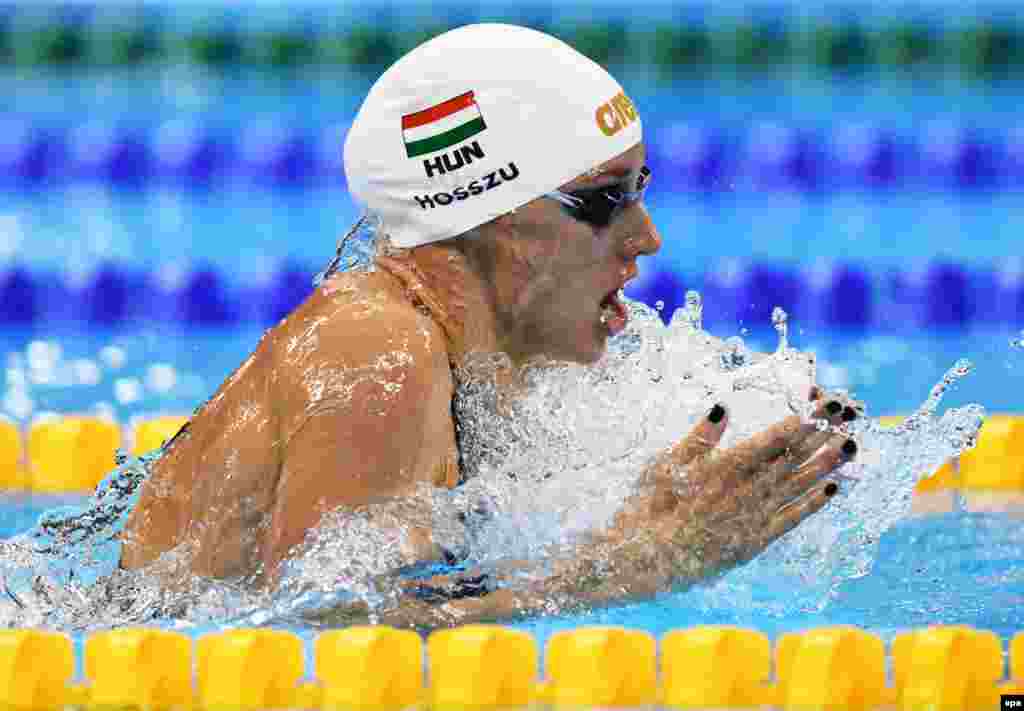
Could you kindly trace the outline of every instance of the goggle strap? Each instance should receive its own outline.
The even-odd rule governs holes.
[[[546,193],[545,192],[544,196],[555,200],[571,208],[578,208],[582,206],[584,201],[582,199],[558,190]]]
[[[618,196],[614,197],[606,191],[602,191],[606,198],[614,204],[619,204],[623,202],[637,201],[641,199],[649,185],[651,171],[649,167],[644,165],[637,180],[637,190],[631,191],[618,191]],[[579,198],[561,191],[557,190],[543,194],[547,197],[551,198],[567,206],[577,208],[583,206],[583,201]]]

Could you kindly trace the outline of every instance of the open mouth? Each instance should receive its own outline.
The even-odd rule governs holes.
[[[600,319],[613,337],[623,331],[628,321],[628,311],[622,300],[624,295],[622,289],[614,289],[605,296],[600,303],[601,311]]]

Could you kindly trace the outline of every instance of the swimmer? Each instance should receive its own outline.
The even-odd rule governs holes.
[[[604,69],[553,37],[515,25],[481,24],[456,29],[415,48],[385,72],[370,90],[347,136],[343,159],[351,192],[378,220],[385,239],[372,270],[339,272],[326,279],[305,302],[265,334],[252,355],[230,376],[156,461],[124,531],[121,567],[152,569],[171,552],[183,574],[238,580],[272,590],[289,555],[328,512],[399,500],[407,502],[408,520],[376,522],[405,530],[401,558],[408,566],[452,557],[434,539],[425,487],[455,488],[463,478],[453,408],[456,369],[472,354],[502,353],[512,365],[507,387],[515,388],[515,369],[540,358],[594,364],[629,318],[618,292],[638,274],[637,257],[656,254],[662,242],[641,199],[653,176],[646,166],[640,114],[620,86]],[[425,627],[495,619],[548,609],[549,603],[591,605],[650,596],[674,586],[698,582],[748,560],[825,505],[839,486],[826,477],[856,455],[854,440],[795,415],[725,451],[717,449],[730,415],[718,405],[688,435],[637,475],[640,483],[608,530],[595,531],[579,551],[524,587],[501,587],[499,578],[469,571],[408,585],[402,603],[376,620]],[[855,407],[812,387],[815,416],[838,427],[858,416]],[[355,619],[340,610],[337,620]]]

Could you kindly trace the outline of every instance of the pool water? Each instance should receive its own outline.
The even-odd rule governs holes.
[[[123,423],[160,413],[190,415],[253,350],[265,330],[259,326],[196,329],[152,322],[125,329],[74,325],[7,328],[0,335],[0,357],[6,358],[6,387],[0,390],[0,412],[22,422],[45,412],[106,414]],[[798,316],[790,322],[789,341],[798,349],[817,352],[819,384],[832,388],[844,388],[866,403],[871,416],[906,414],[916,408],[935,381],[959,358],[968,358],[977,368],[946,398],[951,407],[979,401],[991,412],[1022,412],[1020,393],[1024,378],[1024,348],[1011,345],[1022,334],[1007,326],[979,326],[963,330],[862,333],[802,325]],[[773,350],[776,337],[769,324],[754,324],[742,334],[749,346],[758,351]],[[737,335],[738,330],[721,327],[708,330],[721,338]]]
[[[657,636],[673,629],[701,624],[734,624],[756,629],[774,639],[783,633],[836,624],[857,625],[889,641],[898,632],[935,624],[966,624],[996,632],[1007,643],[1024,625],[1024,520],[1000,514],[959,513],[909,518],[894,525],[877,541],[864,542],[873,551],[871,569],[830,589],[814,584],[814,572],[773,558],[771,549],[758,559],[712,583],[683,592],[663,595],[653,601],[628,604],[575,616],[534,618],[514,624],[544,642],[553,632],[585,625],[620,625],[651,632]],[[0,535],[6,537],[30,529],[41,514],[54,506],[82,502],[72,497],[0,498]],[[170,622],[167,626],[196,635],[223,628],[223,623],[185,625]],[[318,630],[292,625],[289,629],[310,640]],[[81,632],[72,633],[79,642],[84,638]]]
[[[1024,520],[1003,515],[953,514],[913,520],[891,502],[906,501],[913,482],[905,459],[918,447],[908,440],[893,461],[900,474],[890,478],[883,463],[866,461],[868,479],[848,481],[853,503],[841,513],[810,520],[749,564],[707,584],[656,599],[568,617],[546,617],[518,623],[542,640],[558,629],[586,624],[625,624],[659,634],[673,628],[702,623],[741,624],[775,636],[783,632],[828,624],[855,623],[888,638],[901,629],[940,622],[974,624],[1010,637],[1024,621],[1024,566],[1019,565],[1024,538]],[[149,412],[173,410],[201,402],[245,355],[260,332],[248,334],[181,334],[179,341],[165,334],[49,334],[51,341],[29,340],[37,334],[24,333],[8,361],[22,367],[27,396],[43,410],[72,411],[103,403],[121,422]],[[805,348],[804,337],[818,350],[818,381],[827,386],[848,388],[868,405],[868,416],[915,411],[953,362],[970,355],[976,359],[974,371],[943,395],[941,405],[951,415],[960,404],[994,399],[1013,411],[1012,395],[996,395],[1020,378],[1019,352],[1001,333],[1003,348],[993,348],[993,334],[902,336],[801,335],[792,323],[788,344]],[[0,536],[7,538],[30,530],[45,511],[83,499],[7,498],[0,506]],[[276,619],[269,608],[233,615],[230,601],[225,607],[166,624],[196,632]],[[656,313],[647,309],[647,321],[637,322],[638,356],[623,355],[621,363],[653,355],[642,350],[645,336],[676,333],[657,325]],[[68,362],[94,361],[101,375],[88,383],[59,383]],[[89,628],[92,623],[66,615],[58,601],[56,618],[39,608],[41,619],[73,631]],[[61,584],[77,559],[56,560],[47,574],[59,582],[50,594],[61,594]],[[952,422],[927,434],[945,448],[962,445],[941,441],[963,430]],[[88,553],[108,569],[116,559],[116,550],[101,543]],[[772,339],[757,331],[747,334],[747,344],[764,351],[772,350]],[[309,638],[315,630],[292,617],[291,629]],[[125,380],[135,381],[135,399],[125,397]],[[163,383],[151,373],[156,363],[163,365]],[[92,573],[82,568],[77,580],[88,581]],[[179,374],[168,388],[167,372]],[[7,566],[20,559],[4,553]],[[29,569],[11,572],[5,575],[23,576]]]
[[[359,216],[342,183],[299,191],[273,190],[242,184],[195,192],[159,185],[142,192],[81,183],[48,190],[44,201],[36,194],[0,189],[0,262],[80,273],[106,261],[152,271],[170,265],[189,266],[210,265],[229,275],[252,279],[272,260],[286,258],[317,269],[333,255],[335,242]],[[709,195],[691,192],[656,174],[646,200],[664,242],[656,261],[660,267],[700,273],[726,257],[790,264],[812,264],[823,259],[871,264],[876,267],[907,267],[944,257],[968,265],[997,264],[1020,253],[1013,245],[1023,218],[1017,191],[978,191],[952,195],[943,190],[915,189],[879,192],[849,191],[817,195],[797,191],[761,194],[740,189]]]

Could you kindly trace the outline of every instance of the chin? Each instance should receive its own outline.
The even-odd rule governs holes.
[[[546,350],[543,356],[553,361],[560,361],[588,365],[596,363],[604,356],[606,349],[605,343],[600,342],[585,345],[578,343],[568,344],[563,348]]]
[[[607,334],[601,335],[595,334],[595,337],[588,343],[580,343],[574,344],[575,346],[573,357],[567,359],[574,362],[585,365],[590,365],[599,361],[605,354],[607,347]]]
[[[607,342],[610,335],[602,323],[591,329],[577,322],[572,330],[566,329],[558,334],[559,338],[534,339],[533,348],[523,350],[524,360],[539,356],[550,360],[589,365],[597,362],[603,358],[607,349]],[[548,333],[555,333],[554,329],[549,329]]]

